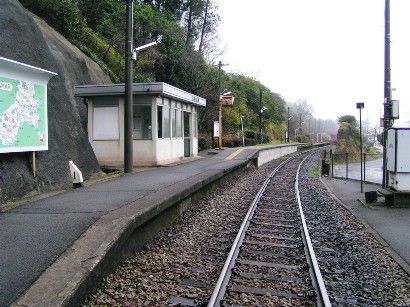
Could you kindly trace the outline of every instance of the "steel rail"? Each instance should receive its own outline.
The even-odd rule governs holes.
[[[242,243],[247,229],[253,216],[255,210],[259,201],[267,186],[280,168],[291,160],[300,155],[298,154],[287,159],[283,161],[273,170],[269,176],[264,182],[262,186],[259,190],[252,203],[243,221],[229,253],[219,277],[211,297],[208,303],[207,307],[220,306],[220,303],[224,296],[231,274],[231,270],[234,265],[239,252],[239,249]]]
[[[296,198],[298,203],[299,211],[302,223],[304,237],[308,251],[309,261],[313,270],[313,282],[316,283],[316,288],[320,291],[317,291],[319,295],[319,301],[322,305],[326,307],[330,307],[331,305],[327,291],[324,283],[313,247],[308,230],[306,221],[301,202],[299,190],[299,176],[301,167],[304,163],[312,154],[310,154],[303,159],[299,165],[297,171],[295,183]]]

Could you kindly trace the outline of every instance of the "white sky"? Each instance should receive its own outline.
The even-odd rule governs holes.
[[[364,120],[368,117],[374,126],[378,123],[383,101],[384,63],[384,0],[214,0],[218,5],[221,18],[219,35],[222,47],[225,51],[220,60],[229,64],[225,69],[232,72],[239,72],[256,78],[289,101],[305,98],[313,107],[315,116],[323,118],[336,119],[339,115],[350,114],[359,116],[354,104],[361,101],[365,102],[365,109],[362,114]],[[391,0],[391,29],[392,87],[397,89],[393,93],[393,99],[400,99],[400,122],[410,122],[410,0]]]

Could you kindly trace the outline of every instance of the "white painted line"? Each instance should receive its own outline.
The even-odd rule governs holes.
[[[241,153],[245,148],[241,148],[237,150],[227,157],[226,156],[225,160],[231,160]]]

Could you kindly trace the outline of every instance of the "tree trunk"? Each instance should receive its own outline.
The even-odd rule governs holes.
[[[204,19],[202,29],[200,41],[199,48],[199,53],[202,55],[205,32],[205,31],[207,24],[207,19],[209,4],[210,0],[207,0],[206,3],[204,15]]]
[[[189,8],[187,24],[187,35],[186,46],[188,47],[191,41],[192,37],[192,23],[193,5],[193,0],[190,0],[189,3]]]

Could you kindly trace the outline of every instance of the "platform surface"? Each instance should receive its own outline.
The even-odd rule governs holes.
[[[214,155],[210,155],[206,152],[202,153],[199,159],[194,159],[185,163],[177,163],[167,167],[152,168],[120,176],[111,180],[86,187],[58,194],[47,198],[36,200],[9,210],[0,214],[0,306],[5,306],[16,300],[27,288],[71,246],[90,232],[97,224],[107,231],[100,234],[95,230],[94,236],[101,235],[101,242],[112,234],[112,228],[122,223],[127,223],[128,215],[134,214],[134,218],[139,215],[149,216],[154,210],[159,211],[158,205],[170,199],[177,199],[184,196],[187,192],[197,190],[202,186],[236,168],[245,165],[259,150],[274,146],[227,149],[219,151]],[[109,216],[114,216],[110,221]]]
[[[365,204],[365,194],[360,192],[360,181],[354,180],[331,179],[327,178],[322,179],[334,195],[360,219],[366,223],[373,229],[377,236],[382,238],[381,242],[388,250],[391,250],[394,257],[395,252],[399,257],[395,260],[399,262],[405,270],[409,273],[410,259],[410,208],[395,208],[386,206],[379,204]],[[363,184],[363,192],[380,190],[381,186],[377,184]],[[403,261],[406,263],[401,263]]]

